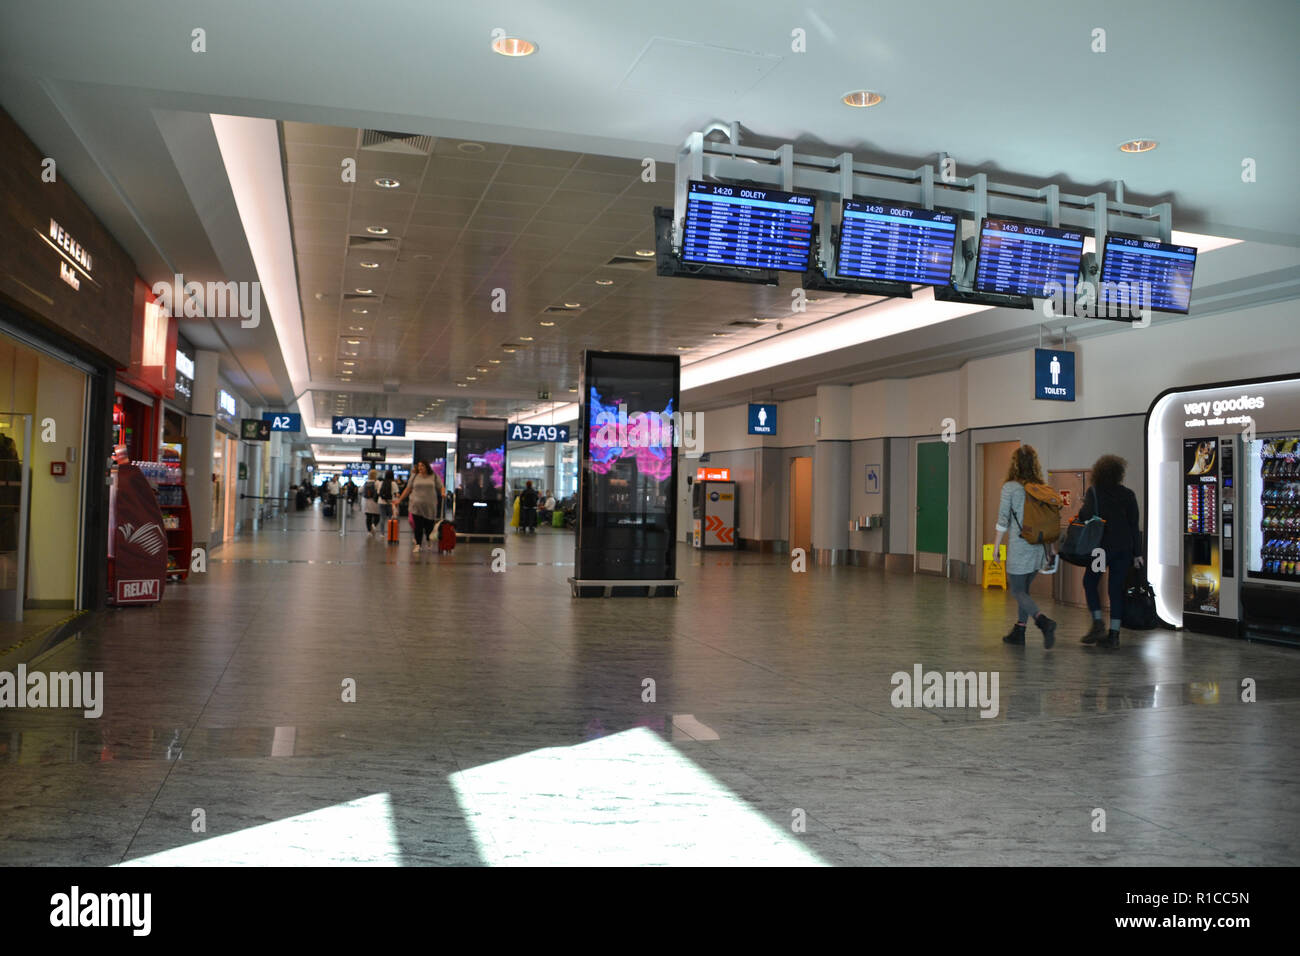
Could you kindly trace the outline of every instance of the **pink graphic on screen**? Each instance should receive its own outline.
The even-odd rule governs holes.
[[[481,454],[468,453],[467,459],[471,468],[490,467],[492,472],[492,479],[493,487],[500,489],[504,487],[505,446],[503,445]]]
[[[660,481],[668,479],[672,472],[672,432],[670,423],[661,419],[658,413],[633,413],[626,421],[620,422],[620,400],[607,404],[603,403],[596,388],[592,386],[590,394],[591,417],[589,448],[592,472],[599,474],[608,473],[620,459],[635,458],[639,473]],[[663,423],[655,423],[659,434],[651,436],[655,443],[643,443],[638,440],[647,434],[646,426],[651,418],[658,419]],[[672,416],[672,403],[671,398],[662,416]]]

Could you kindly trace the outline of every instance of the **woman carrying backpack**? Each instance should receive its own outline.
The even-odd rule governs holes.
[[[393,500],[398,491],[393,471],[390,467],[385,472],[383,478],[378,487],[378,497],[381,517],[386,521],[394,517]]]
[[[362,498],[363,512],[365,516],[367,533],[372,534],[380,527],[380,511],[378,493],[378,471],[372,468],[367,475],[367,479],[362,490]]]
[[[1101,542],[1107,574],[1110,615],[1109,630],[1103,624],[1099,587],[1102,572],[1094,571],[1090,563],[1084,575],[1083,581],[1087,602],[1093,618],[1091,629],[1082,639],[1082,643],[1110,648],[1118,648],[1126,591],[1126,577],[1131,566],[1142,567],[1143,540],[1139,526],[1139,508],[1135,493],[1123,485],[1127,464],[1126,460],[1114,455],[1104,455],[1095,462],[1091,472],[1091,482],[1077,520],[1083,522],[1096,515],[1105,521]]]
[[[1047,553],[1044,545],[1031,543],[1019,533],[1025,522],[1026,483],[1044,485],[1041,467],[1035,448],[1022,444],[1012,455],[1006,482],[1002,485],[993,554],[998,555],[1002,539],[1011,530],[1007,552],[1006,573],[1010,592],[1018,604],[1018,622],[1002,640],[1007,644],[1024,645],[1027,621],[1032,617],[1042,633],[1045,648],[1053,648],[1057,623],[1043,615],[1028,592],[1034,578],[1045,566]]]

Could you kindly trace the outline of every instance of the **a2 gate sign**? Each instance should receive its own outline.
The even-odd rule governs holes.
[[[298,432],[302,431],[301,414],[297,413],[287,413],[263,412],[262,420],[269,422],[271,426],[270,430],[274,432]]]

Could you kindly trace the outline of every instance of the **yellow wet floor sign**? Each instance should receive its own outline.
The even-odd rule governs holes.
[[[999,560],[994,560],[994,549],[992,544],[984,544],[983,549],[983,588],[1000,587],[1007,591],[1007,583],[1005,567],[1006,545],[999,546]]]

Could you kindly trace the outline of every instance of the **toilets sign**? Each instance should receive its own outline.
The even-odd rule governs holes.
[[[773,404],[749,404],[748,433],[752,435],[775,435],[777,427],[777,406]]]
[[[1075,354],[1069,351],[1045,349],[1035,349],[1035,388],[1034,399],[1039,400],[1066,401],[1075,401]]]

